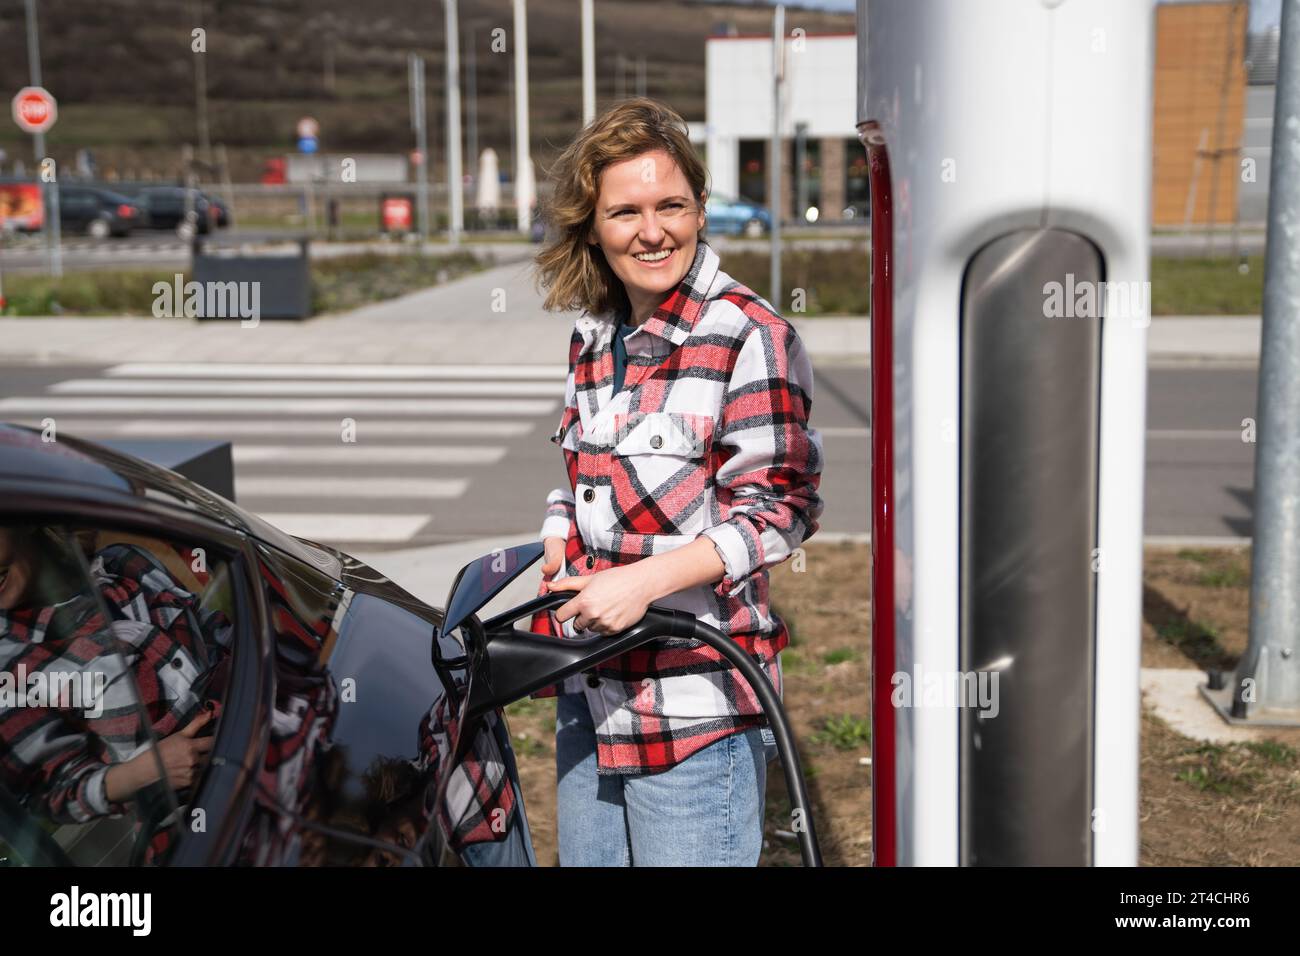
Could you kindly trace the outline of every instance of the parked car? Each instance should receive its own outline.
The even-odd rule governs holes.
[[[544,595],[483,622],[476,613],[543,555],[540,541],[492,552],[465,566],[451,586],[445,611],[425,604],[364,563],[330,547],[287,535],[217,494],[173,472],[90,442],[0,423],[0,860],[9,865],[530,866],[535,860],[504,706],[655,639],[693,636],[728,657],[754,686],[775,732],[805,863],[820,865],[810,804],[787,716],[763,671],[731,638],[679,610],[651,607],[642,621],[620,634],[561,641],[515,628],[514,623],[571,600],[563,593]]]
[[[212,225],[217,228],[227,228],[231,223],[231,215],[229,209],[221,198],[203,192],[203,198],[208,202],[210,212],[209,219]]]
[[[459,631],[441,633],[442,615],[372,569],[340,552],[286,535],[230,502],[170,471],[65,435],[47,444],[35,430],[0,424],[0,858],[8,865],[532,865],[534,860],[509,734],[500,708],[465,720],[470,653]],[[42,686],[71,689],[57,700],[17,697],[39,671]],[[159,780],[158,769],[186,754],[185,772]]]
[[[120,191],[129,196],[140,205],[145,214],[145,227],[154,230],[174,231],[182,238],[189,239],[196,231],[200,234],[207,234],[214,225],[220,214],[213,209],[211,200],[198,190],[194,190],[194,195],[192,200],[194,217],[192,226],[187,216],[189,200],[186,187],[175,185],[140,183],[115,184]]]
[[[760,237],[770,232],[772,223],[770,211],[763,206],[710,193],[706,205],[707,216],[706,227],[709,233],[723,235],[741,235],[752,238]]]
[[[59,216],[61,229],[66,233],[83,233],[94,238],[123,237],[142,225],[144,221],[141,208],[130,198],[120,193],[95,186],[68,183],[59,185]]]

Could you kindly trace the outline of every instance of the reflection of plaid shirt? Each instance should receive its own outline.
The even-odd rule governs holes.
[[[103,674],[105,682],[101,716],[91,717],[65,706],[0,708],[0,779],[47,817],[58,823],[77,823],[127,810],[126,804],[109,802],[104,789],[108,769],[141,753],[149,743],[139,721],[138,700],[143,703],[158,739],[175,732],[195,717],[203,703],[191,690],[211,651],[204,639],[227,643],[230,624],[220,612],[204,612],[194,595],[180,587],[156,559],[134,546],[113,545],[99,553],[90,567],[93,578],[114,619],[106,626],[97,602],[84,592],[58,605],[0,611],[0,670],[16,676],[20,664],[27,673]]]
[[[820,433],[807,426],[813,391],[812,365],[794,329],[762,299],[720,270],[717,254],[702,242],[684,280],[648,321],[626,338],[629,360],[624,391],[613,396],[612,315],[579,315],[571,341],[565,410],[553,440],[562,447],[570,486],[552,491],[540,537],[566,538],[566,565],[556,577],[590,574],[684,546],[702,535],[711,538],[726,568],[723,580],[662,598],[661,606],[683,609],[732,637],[760,664],[780,692],[779,652],[788,642],[787,626],[769,607],[768,569],[783,562],[816,530],[824,507],[818,492],[823,457]],[[564,681],[564,692],[585,693],[597,725],[598,771],[605,774],[663,771],[720,738],[762,723],[762,708],[743,678],[716,652],[693,641],[673,639],[632,651],[597,668],[598,687],[579,674]],[[554,616],[538,614],[532,630],[555,635]],[[575,634],[571,618],[562,628],[566,637],[592,636]]]
[[[504,840],[514,824],[514,794],[503,756],[491,730],[498,719],[496,713],[489,713],[477,727],[475,737],[443,788],[443,797],[438,809],[438,823],[450,847],[458,854],[471,844]],[[450,698],[443,696],[438,699],[419,726],[419,755],[415,766],[439,779],[444,771],[443,757],[450,753],[450,732],[453,728],[447,713]]]

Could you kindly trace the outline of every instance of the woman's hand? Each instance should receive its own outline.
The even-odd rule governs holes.
[[[550,592],[573,591],[578,595],[555,611],[556,618],[561,624],[574,617],[574,627],[580,631],[589,627],[608,636],[624,630],[639,622],[656,596],[647,585],[646,569],[633,565],[606,569],[591,575],[568,577],[549,582],[546,586]]]
[[[200,775],[200,769],[214,742],[214,738],[196,736],[215,716],[215,709],[204,711],[181,730],[168,736],[159,742],[158,747],[169,785],[176,791],[184,790],[193,785]]]
[[[105,778],[106,796],[112,802],[119,803],[132,799],[138,791],[158,781],[157,758],[161,758],[169,786],[178,791],[191,786],[197,778],[199,769],[213,744],[213,737],[199,738],[194,736],[217,715],[215,703],[213,709],[204,711],[184,728],[159,741],[157,757],[152,751],[146,751],[128,761],[110,768]]]

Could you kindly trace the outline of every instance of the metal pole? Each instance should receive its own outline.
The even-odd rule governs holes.
[[[1300,278],[1300,177],[1293,174],[1300,166],[1300,0],[1283,0],[1271,159],[1259,382],[1254,521],[1249,643],[1234,686],[1234,716],[1253,717],[1256,711],[1273,711],[1259,716],[1264,724],[1272,717],[1294,724],[1300,719],[1300,561],[1300,427]],[[1244,679],[1253,677],[1255,702],[1243,700]]]
[[[513,0],[514,32],[516,156],[515,154],[515,196],[518,231],[526,235],[531,233],[531,202],[530,185],[527,181],[527,173],[530,145],[528,105],[529,95],[527,56],[527,29],[526,0]]]
[[[582,0],[581,9],[582,72],[583,90],[583,102],[582,123],[585,128],[595,117],[596,104],[595,81],[594,22],[594,0]]]
[[[57,165],[54,183],[48,183],[41,177],[43,209],[46,217],[45,232],[49,270],[56,279],[62,276],[61,256],[60,215],[57,187]],[[26,0],[26,32],[29,67],[29,86],[42,87],[37,19],[35,0]],[[43,133],[35,133],[33,144],[37,175],[41,176],[41,165],[45,155],[45,138]]]
[[[206,80],[206,52],[197,52],[195,58],[196,108],[199,148],[199,155],[203,163],[210,168],[212,163],[208,118]],[[202,27],[203,13],[202,0],[194,0],[194,14],[196,27]],[[206,39],[204,50],[206,51]]]
[[[457,0],[444,0],[445,21],[447,87],[447,169],[449,204],[449,241],[452,246],[459,246],[464,226],[460,101],[459,68],[459,34]]]
[[[807,144],[807,122],[797,122],[795,129],[795,142],[794,173],[796,201],[794,215],[797,224],[803,224],[808,206],[808,200],[807,177],[805,171]]]
[[[474,25],[469,26],[469,40],[466,45],[467,53],[467,112],[467,153],[474,184],[477,188],[479,166],[478,123],[477,117],[476,36]]]
[[[782,307],[781,282],[781,256],[782,250],[780,230],[781,218],[781,160],[782,156],[781,125],[781,89],[784,77],[784,4],[778,4],[775,9],[773,33],[773,119],[769,165],[769,200],[771,211],[771,238],[770,293],[769,302],[779,312]]]
[[[427,171],[429,164],[426,124],[426,114],[424,92],[424,63],[422,58],[415,54],[410,54],[408,60],[410,79],[412,122],[416,136],[416,148],[420,158],[417,168],[417,227],[421,244],[425,242],[429,234],[428,209],[428,186]]]

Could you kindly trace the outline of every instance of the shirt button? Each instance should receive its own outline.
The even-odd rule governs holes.
[[[588,687],[597,688],[600,686],[600,680],[594,672],[588,672],[586,679]]]
[[[593,501],[595,496],[593,488],[589,488],[584,491],[583,497],[585,502],[589,503]]]
[[[654,435],[650,440],[650,444],[652,448],[657,449],[661,448],[663,441],[662,437],[658,435]]]
[[[183,668],[184,664],[182,657],[179,654],[173,658],[170,663],[173,668],[178,669]]]
[[[594,567],[595,560],[594,557],[589,555],[586,560],[586,566],[589,570]]]

